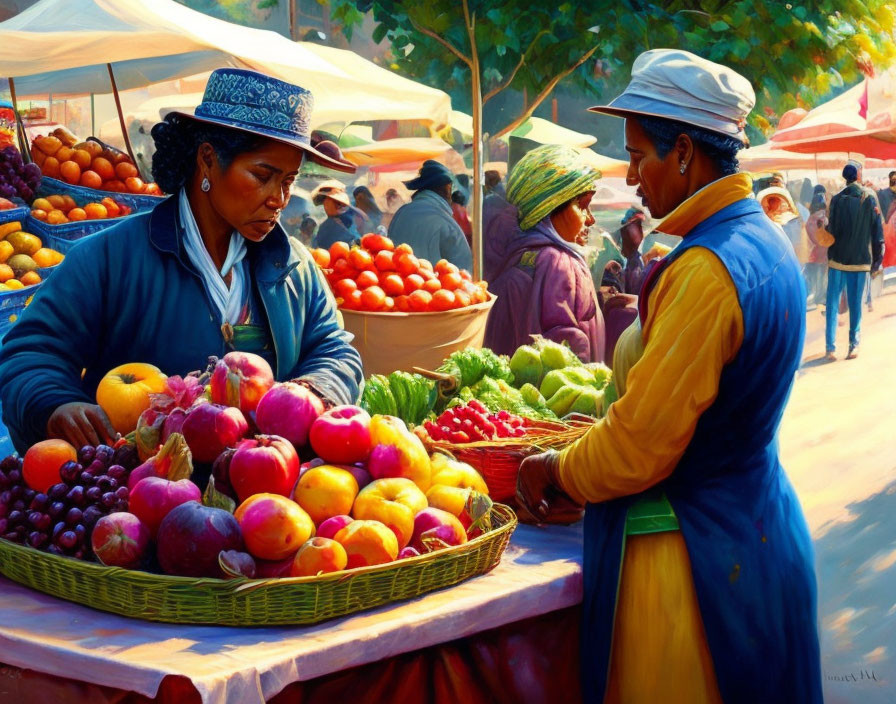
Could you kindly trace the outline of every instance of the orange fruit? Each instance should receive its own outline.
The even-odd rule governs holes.
[[[126,179],[139,176],[138,171],[134,165],[125,161],[123,161],[115,165],[115,173],[119,180],[126,181]]]
[[[396,296],[404,294],[405,289],[404,280],[397,274],[389,274],[385,276],[382,287],[385,293],[389,296]]]
[[[92,156],[87,150],[81,149],[75,149],[71,155],[70,160],[76,163],[82,171],[90,168],[92,160]]]
[[[24,285],[17,279],[13,278],[5,282],[5,286],[10,290],[19,290],[24,288]]]
[[[38,220],[46,222],[47,221],[48,213],[46,210],[40,209],[35,209],[31,211],[31,216]]]
[[[47,156],[52,156],[61,148],[62,144],[58,138],[51,136],[45,136],[34,140],[34,145]]]
[[[425,281],[423,289],[431,293],[441,290],[442,287],[440,282],[437,278],[433,278]]]
[[[341,279],[336,281],[333,287],[335,295],[344,299],[348,298],[352,292],[358,290],[358,286],[354,279]]]
[[[350,278],[354,279],[358,273],[350,264],[346,258],[334,260],[332,263],[333,274],[338,278]]]
[[[394,260],[393,252],[385,249],[384,249],[377,252],[374,258],[374,266],[378,271],[383,272],[394,271],[396,267]]]
[[[98,156],[93,159],[91,163],[91,170],[95,171],[100,176],[103,181],[108,181],[116,179],[116,175],[114,167],[110,161],[101,156]]]
[[[372,286],[364,289],[361,293],[361,302],[362,308],[371,311],[376,311],[383,307],[385,302],[386,296],[382,288],[378,286]]]
[[[39,167],[43,167],[42,166],[47,157],[48,156],[38,149],[32,149],[32,159]]]
[[[82,221],[87,219],[87,215],[84,209],[77,207],[70,210],[67,215],[70,221]]]
[[[147,195],[159,196],[163,195],[161,190],[159,186],[155,183],[148,183],[143,193]]]
[[[136,176],[134,177],[130,177],[125,180],[125,185],[128,192],[137,194],[143,193],[145,189],[145,184],[143,180]]]
[[[113,218],[118,217],[121,213],[121,209],[118,203],[113,199],[109,197],[101,199],[101,204],[106,207],[108,214],[108,218]]]
[[[34,285],[40,283],[42,279],[38,273],[33,271],[31,272],[27,272],[18,278],[24,286],[29,286]]]
[[[472,278],[470,272],[464,269],[461,269],[459,273],[460,273],[461,278],[468,282],[472,280]]]
[[[367,270],[369,271],[362,271],[355,280],[358,288],[362,290],[379,284],[378,278],[375,272]]]
[[[395,309],[395,305],[394,298],[390,297],[391,296],[386,296],[381,310],[385,312],[393,312]]]
[[[336,262],[337,260],[344,259],[349,255],[351,249],[348,243],[340,241],[336,241],[330,246],[329,251],[331,262]]]
[[[81,173],[81,169],[78,163],[73,160],[60,163],[59,172],[63,180],[71,184],[79,184]]]
[[[434,269],[432,263],[428,259],[422,258],[419,261],[419,265],[421,269],[426,271],[433,272]]]
[[[445,311],[454,308],[456,304],[456,298],[454,292],[442,289],[433,293],[429,308],[436,311]]]
[[[420,289],[412,292],[408,297],[411,311],[419,312],[428,310],[432,298],[432,294],[422,289]]]
[[[91,155],[91,158],[95,158],[102,154],[103,148],[98,142],[88,140],[81,142],[74,145],[74,149],[78,149],[86,151]]]
[[[58,178],[60,175],[60,162],[54,157],[51,156],[46,158],[41,166],[41,170],[44,175],[53,178]]]
[[[46,201],[50,203],[51,207],[50,210],[54,209],[65,210],[65,201],[63,196],[56,194],[47,197]]]
[[[75,200],[68,195],[61,196],[63,202],[61,206],[56,206],[64,212],[68,212],[73,208],[77,207]]]
[[[109,371],[101,380],[96,391],[97,402],[105,412],[116,431],[126,434],[135,429],[139,417],[150,405],[150,394],[164,392],[167,377],[155,366],[144,363],[129,363],[117,367]]]
[[[456,300],[456,308],[462,308],[466,307],[470,305],[472,301],[472,295],[463,290],[458,289],[454,291],[455,296]]]
[[[14,278],[14,273],[11,267],[5,263],[0,265],[0,283],[4,283]]]
[[[328,250],[321,248],[316,248],[311,250],[312,257],[317,264],[322,268],[328,268],[330,263],[330,254]]]
[[[394,251],[396,258],[405,255],[413,254],[413,248],[408,244],[404,243],[395,247]]]
[[[51,249],[43,247],[33,254],[32,258],[39,267],[44,268],[53,266],[57,263],[55,257],[55,252]]]
[[[0,263],[5,263],[12,256],[16,253],[14,247],[11,242],[4,241],[0,241]]]
[[[439,280],[443,289],[452,290],[452,291],[457,289],[462,285],[463,281],[459,273],[447,271],[439,276]]]
[[[57,439],[48,439],[37,443],[29,448],[25,454],[23,464],[23,478],[28,486],[38,492],[45,492],[53,485],[61,482],[59,471],[62,465],[69,461],[77,461],[77,450],[71,445],[63,440]]]
[[[405,295],[400,295],[395,298],[395,309],[401,312],[408,312],[411,310],[410,305],[410,301],[409,296]]]
[[[48,212],[47,215],[46,222],[49,224],[63,224],[69,221],[65,213],[57,209],[55,209]]]
[[[109,181],[104,184],[104,190],[115,192],[125,192],[126,190],[125,184],[121,181],[116,179],[116,180]]]
[[[397,272],[403,276],[408,276],[417,273],[419,268],[419,260],[412,254],[406,254],[402,255],[396,255],[395,260]]]
[[[449,262],[445,259],[440,259],[436,264],[434,268],[435,272],[439,274],[451,273],[455,273],[459,271],[457,266]]]
[[[409,294],[416,290],[423,288],[425,281],[423,277],[418,274],[411,274],[404,278],[404,293]]]
[[[383,250],[394,250],[394,243],[387,237],[383,235],[375,233],[369,233],[361,236],[361,246],[372,253],[375,254]]]
[[[360,271],[373,268],[373,258],[371,254],[365,250],[358,247],[353,247],[350,251],[348,258],[351,265],[356,269]]]
[[[83,208],[87,218],[92,220],[97,219],[105,219],[109,217],[107,208],[100,203],[89,203]]]
[[[63,146],[55,153],[55,157],[60,163],[71,159],[74,151],[71,147]]]
[[[38,209],[48,211],[54,209],[55,206],[46,198],[36,198],[32,204],[32,209]]]
[[[102,177],[96,172],[92,170],[87,170],[82,173],[80,179],[80,185],[94,189],[99,189],[102,187],[103,181]]]

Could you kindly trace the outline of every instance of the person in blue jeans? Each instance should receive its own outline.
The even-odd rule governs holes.
[[[883,255],[883,231],[879,208],[875,194],[859,184],[859,168],[852,162],[844,167],[842,174],[847,186],[832,198],[829,210],[829,221],[828,230],[835,240],[828,250],[828,283],[826,303],[826,360],[836,361],[835,342],[839,299],[845,287],[849,314],[849,349],[846,359],[854,359],[858,354],[862,308],[862,300],[868,274],[881,266]]]

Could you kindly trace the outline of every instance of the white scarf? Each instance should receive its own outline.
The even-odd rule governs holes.
[[[247,254],[247,250],[244,238],[236,231],[232,232],[227,256],[221,271],[217,270],[201,236],[187,197],[185,189],[181,189],[179,196],[179,209],[180,217],[185,233],[184,244],[187,256],[201,277],[211,298],[221,317],[222,323],[236,324],[243,307],[246,288],[246,274],[243,260]],[[224,277],[232,271],[230,287],[225,284]]]

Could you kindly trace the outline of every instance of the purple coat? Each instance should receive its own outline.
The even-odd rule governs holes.
[[[497,353],[511,355],[520,346],[531,342],[531,335],[538,334],[558,342],[568,342],[573,351],[585,362],[604,362],[604,321],[598,306],[590,272],[583,259],[541,230],[543,223],[531,230],[521,233],[506,241],[505,260],[488,287],[497,297],[486,326],[485,345]]]

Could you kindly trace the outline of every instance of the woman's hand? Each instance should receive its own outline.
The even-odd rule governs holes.
[[[553,450],[525,458],[520,467],[517,483],[517,498],[520,508],[518,512],[520,520],[527,523],[546,524],[569,524],[579,521],[583,516],[584,508],[559,488],[559,453]]]
[[[65,440],[77,448],[87,445],[112,444],[116,441],[119,435],[112,426],[110,420],[100,406],[83,402],[71,402],[58,407],[49,418],[47,425],[47,437]]]

